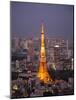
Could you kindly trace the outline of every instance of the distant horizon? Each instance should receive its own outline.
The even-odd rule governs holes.
[[[74,6],[72,5],[66,5],[50,4],[41,3],[19,2],[11,1],[11,36],[14,37],[27,37],[25,38],[32,37],[39,37],[40,35],[40,31],[42,21],[44,24],[45,34],[45,38],[47,34],[47,37],[53,37],[57,38],[59,37],[65,39],[63,40],[68,40],[68,41],[73,43],[74,37]]]

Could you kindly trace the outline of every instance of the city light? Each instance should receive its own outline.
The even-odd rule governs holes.
[[[59,48],[59,45],[55,45],[54,47]]]
[[[18,86],[15,84],[13,87],[14,90],[18,90]]]
[[[11,89],[11,99],[22,98],[41,97],[50,96],[54,96],[73,95],[74,93],[74,44],[73,38],[74,32],[74,24],[73,26],[74,20],[74,5],[66,5],[48,4],[23,2],[17,2],[11,1],[10,5],[11,9],[11,59],[10,57],[11,63],[10,61],[11,67],[11,85],[10,83]]]
[[[41,45],[40,58],[40,64],[38,73],[37,77],[38,75],[39,79],[45,83],[49,83],[47,82],[52,81],[51,75],[50,77],[47,70],[46,60],[45,49],[44,36],[44,28],[42,23],[41,37]]]

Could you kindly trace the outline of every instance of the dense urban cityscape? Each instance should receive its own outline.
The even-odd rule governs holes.
[[[11,47],[11,97],[13,98],[30,97],[34,97],[51,96],[57,96],[66,95],[70,95],[74,94],[74,64],[73,45],[69,44],[68,40],[66,40],[59,38],[55,38],[45,37],[45,41],[46,59],[46,63],[47,71],[49,74],[49,78],[50,76],[52,81],[49,81],[46,83],[40,80],[37,76],[38,70],[39,70],[40,62],[41,59],[40,58],[41,38],[42,39],[41,37],[29,38],[24,37],[22,38],[18,37],[14,37],[12,38]],[[43,31],[40,33],[44,33]]]
[[[59,4],[61,5],[55,4],[39,3],[21,2],[17,2],[11,1],[10,5],[11,5],[11,31],[11,88],[10,90],[11,98],[24,98],[39,97],[54,96],[73,95],[74,93],[74,42],[73,37],[74,31],[74,6],[72,5],[65,5]]]

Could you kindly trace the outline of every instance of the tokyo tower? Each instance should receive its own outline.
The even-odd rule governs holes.
[[[45,45],[44,32],[44,27],[42,23],[41,30],[41,42],[40,55],[40,63],[38,71],[37,76],[40,80],[41,81],[45,83],[49,83],[47,82],[52,81],[52,79],[49,74],[47,68],[46,62],[46,58]]]

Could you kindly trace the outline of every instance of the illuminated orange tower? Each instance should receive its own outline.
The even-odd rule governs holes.
[[[47,72],[46,62],[46,58],[45,47],[44,34],[44,28],[42,23],[41,32],[41,44],[40,57],[40,64],[39,69],[37,75],[37,76],[42,82],[47,83],[50,81],[52,81],[52,79],[49,75],[48,70]]]

